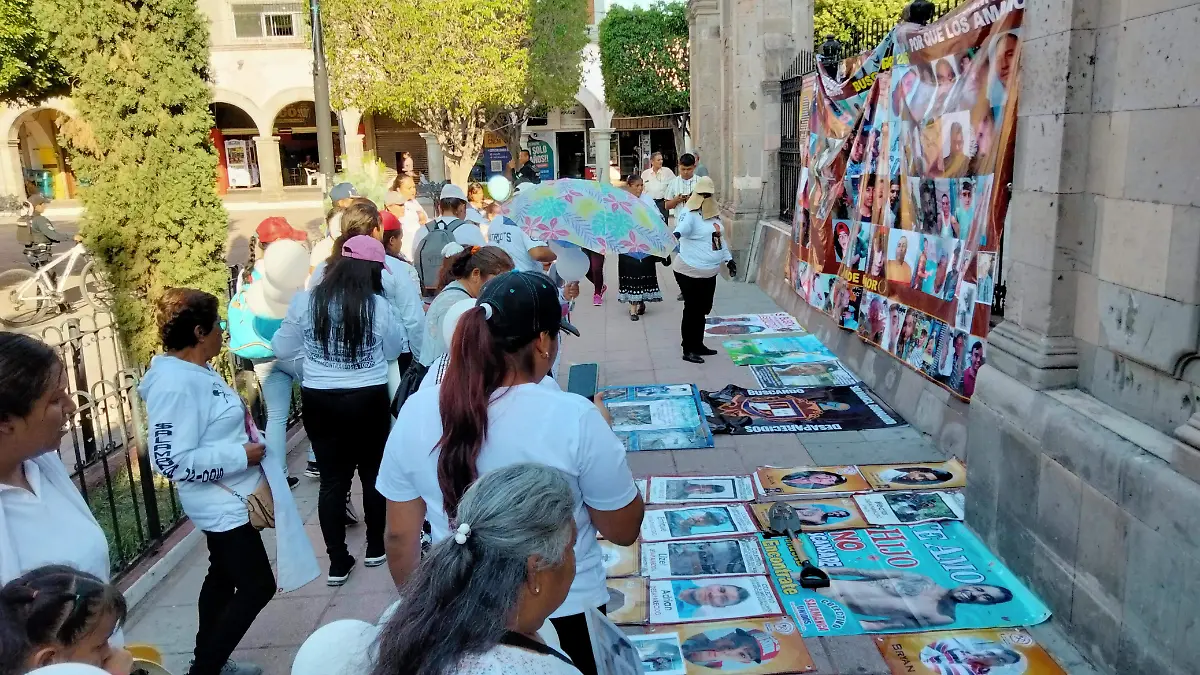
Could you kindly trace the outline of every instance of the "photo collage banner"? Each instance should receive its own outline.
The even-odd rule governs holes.
[[[814,72],[805,83],[812,88],[808,138],[797,195],[788,279],[809,304],[965,400],[973,394],[977,370],[984,364],[1004,221],[1008,206],[1016,112],[1023,2],[1016,0],[970,0],[927,27],[902,23],[874,51],[842,61],[836,78]]]

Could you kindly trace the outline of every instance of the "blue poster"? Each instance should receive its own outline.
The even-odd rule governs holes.
[[[704,416],[700,414],[699,390],[693,384],[666,384],[606,388],[602,390],[603,401],[612,419],[611,427],[629,451],[711,448],[714,444],[713,437]]]
[[[933,522],[916,525],[804,533],[802,539],[807,557],[832,577],[830,587],[816,590],[803,589],[793,576],[801,570],[792,541],[782,538],[763,538],[762,543],[773,581],[788,614],[795,618],[805,637],[965,629],[994,628],[1036,625],[1050,618],[1050,610],[960,522]]]

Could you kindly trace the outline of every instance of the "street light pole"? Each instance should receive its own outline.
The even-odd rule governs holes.
[[[332,186],[335,169],[335,161],[330,116],[331,112],[330,105],[329,82],[323,46],[323,30],[321,22],[319,0],[310,0],[310,5],[314,67],[314,103],[316,122],[320,173],[325,176],[326,189]]]

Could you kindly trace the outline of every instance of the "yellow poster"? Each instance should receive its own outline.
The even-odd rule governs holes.
[[[1024,629],[1016,628],[933,632],[875,636],[875,641],[885,661],[894,675],[1067,675]]]
[[[712,675],[716,673],[736,673],[740,675],[776,675],[786,673],[805,673],[816,669],[795,624],[788,616],[772,617],[679,625],[646,626],[629,630],[647,636],[661,636],[665,643],[676,645],[683,658],[686,675]]]
[[[636,542],[628,547],[622,547],[606,540],[600,540],[599,544],[602,552],[602,557],[607,577],[612,578],[635,576],[640,573],[640,545]]]
[[[648,617],[647,598],[647,581],[640,577],[607,579],[607,586],[609,597],[606,606],[607,617],[615,624],[642,624],[646,622]]]
[[[830,498],[821,499],[790,501],[784,502],[796,510],[803,531],[821,531],[855,529],[862,529],[870,527],[852,498]],[[768,511],[773,507],[771,503],[751,504],[756,520],[764,531],[770,531]]]
[[[804,467],[784,468],[761,467],[756,470],[755,475],[757,486],[764,497],[768,499],[777,499],[791,496],[799,498],[847,494],[867,491],[871,489],[860,473],[857,466],[845,466]]]
[[[943,462],[930,462],[895,464],[865,465],[858,467],[873,490],[914,490],[935,489],[940,490],[962,488],[966,486],[966,468],[956,457]]]

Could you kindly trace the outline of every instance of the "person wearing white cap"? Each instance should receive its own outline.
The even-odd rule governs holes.
[[[441,190],[439,202],[439,217],[419,229],[414,238],[412,260],[421,280],[423,293],[427,296],[433,295],[439,287],[439,274],[442,264],[442,251],[446,245],[455,242],[466,247],[487,247],[487,242],[478,224],[466,220],[468,204],[466,193],[458,186],[448,182]]]
[[[718,206],[713,196],[716,187],[710,177],[702,177],[695,181],[692,195],[682,204],[673,233],[679,241],[679,252],[673,268],[684,304],[681,322],[681,343],[683,360],[693,363],[704,363],[703,356],[717,354],[703,343],[705,318],[711,310],[716,287],[716,278],[724,264],[731,277],[736,275],[736,265],[726,245]]]

